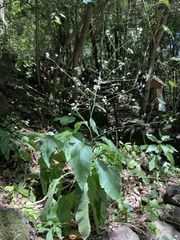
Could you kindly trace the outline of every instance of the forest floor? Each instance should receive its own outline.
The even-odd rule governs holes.
[[[59,100],[55,100],[50,98],[47,102],[47,95],[35,89],[31,86],[20,81],[14,85],[11,81],[8,87],[4,87],[3,92],[8,99],[9,103],[9,114],[0,125],[0,130],[6,130],[11,131],[12,134],[23,134],[27,134],[34,131],[44,133],[52,129],[52,125],[53,118],[57,117],[58,112],[60,112],[59,105]],[[21,165],[11,160],[7,162],[4,158],[0,160],[1,171],[0,174],[0,204],[6,207],[11,207],[19,209],[23,213],[29,202],[36,196],[32,213],[35,214],[35,211],[41,212],[45,203],[39,180],[40,170],[37,160],[39,156],[39,152],[32,152],[32,161]],[[166,187],[170,184],[175,184],[180,183],[180,176],[177,174],[167,177],[169,178],[159,176],[158,180],[160,184],[155,184],[156,179],[154,175],[148,184],[143,184],[139,177],[131,174],[128,168],[124,170],[124,176],[122,180],[123,197],[128,205],[132,207],[135,211],[128,210],[129,212],[126,216],[122,215],[120,211],[116,207],[116,203],[112,202],[109,208],[107,223],[109,227],[115,226],[120,222],[133,227],[137,231],[147,224],[147,212],[139,211],[142,203],[142,198],[147,196],[151,193],[156,191],[158,194],[158,201],[161,202],[166,191]],[[125,109],[118,112],[118,120],[121,124],[125,124],[135,118],[132,114],[126,111]],[[72,229],[72,234],[63,239],[81,239],[76,229]],[[109,119],[111,125],[115,124],[114,109],[115,108],[111,107],[108,110],[110,114]],[[37,236],[35,224],[31,222],[37,240],[46,239],[41,235]],[[106,236],[98,237],[93,230],[93,235],[88,239],[108,239]],[[26,178],[29,173],[35,174],[37,178]],[[31,195],[28,194],[32,191],[32,187],[35,192]],[[67,166],[68,171],[71,171],[71,169]]]

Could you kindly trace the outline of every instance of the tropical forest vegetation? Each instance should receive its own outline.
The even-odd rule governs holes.
[[[159,218],[158,210],[162,199],[162,192],[169,183],[180,183],[180,80],[180,2],[173,0],[50,0],[0,0],[0,157],[0,207],[17,209],[27,221],[33,230],[34,239],[107,239],[107,231],[115,221],[137,227],[142,234],[142,226],[148,222],[152,231],[156,233],[157,229],[153,222]],[[17,236],[10,239],[22,239]]]

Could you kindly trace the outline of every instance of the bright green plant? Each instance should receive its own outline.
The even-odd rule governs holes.
[[[149,170],[151,171],[155,168],[157,168],[161,166],[162,165],[163,167],[162,159],[163,161],[163,156],[169,161],[172,166],[174,165],[174,159],[173,154],[178,151],[173,147],[173,146],[168,143],[167,144],[164,142],[169,142],[171,139],[169,135],[163,135],[160,133],[159,132],[160,139],[158,139],[154,136],[150,134],[146,134],[147,138],[151,140],[154,143],[149,145],[148,144],[146,151],[149,155]],[[166,165],[166,161],[164,164],[165,164],[164,166]]]
[[[46,226],[42,226],[39,232],[47,231],[47,239],[51,239],[50,236],[58,230],[58,234],[61,234],[60,230],[66,223],[71,221],[71,212],[73,209],[76,222],[77,222],[79,231],[84,239],[87,239],[91,231],[91,226],[89,212],[92,208],[92,215],[98,232],[100,226],[104,227],[107,214],[107,210],[111,199],[115,200],[120,205],[121,193],[121,182],[120,178],[122,153],[112,142],[104,137],[101,138],[101,142],[95,142],[93,148],[90,142],[80,133],[78,131],[82,123],[76,123],[74,130],[66,128],[60,133],[57,134],[49,133],[45,135],[36,133],[31,133],[28,137],[24,137],[24,143],[34,149],[41,151],[41,155],[38,161],[41,169],[40,174],[40,178],[43,192],[47,199],[43,210],[40,217],[43,222],[47,222]],[[64,194],[63,191],[63,180],[65,176],[63,169],[66,164],[70,165],[75,178],[72,183],[68,193]],[[91,119],[90,126],[93,126],[93,130],[96,131],[95,123]],[[36,143],[37,141],[41,142],[40,146]],[[60,225],[56,226],[57,221]],[[54,230],[51,229],[52,225]],[[49,231],[46,230],[50,227]],[[63,118],[61,122],[65,119]]]

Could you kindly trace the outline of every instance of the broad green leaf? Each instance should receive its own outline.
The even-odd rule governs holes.
[[[111,198],[115,200],[119,200],[121,197],[121,184],[120,175],[115,172],[111,167],[107,167],[105,163],[102,161],[96,161],[95,163],[96,167],[99,177],[99,181],[101,186],[104,190]]]
[[[90,121],[90,125],[93,131],[98,135],[99,135],[95,121],[91,118],[90,117],[89,123]]]
[[[165,156],[169,151],[169,147],[166,145],[161,144],[160,146],[162,149],[164,153]]]
[[[157,142],[158,144],[159,141],[156,137],[151,134],[146,134],[147,138],[154,142]]]
[[[48,190],[48,194],[47,192],[46,197],[48,198],[46,202],[40,217],[42,221],[46,221],[47,219],[48,213],[49,215],[50,210],[53,205],[53,201],[54,201],[53,197],[55,193],[56,193],[58,189],[58,185],[60,184],[60,181],[63,176],[62,176],[58,179],[54,179],[49,186]]]
[[[176,149],[171,145],[167,144],[168,149],[169,147],[169,152],[174,153],[174,152],[178,152],[177,149]]]
[[[21,150],[20,153],[20,157],[25,161],[30,162],[32,160],[31,155],[29,152]]]
[[[152,171],[156,166],[156,164],[155,157],[153,158],[152,159],[149,163],[149,171]]]
[[[58,203],[59,202],[56,202],[53,198],[53,203],[50,209],[49,208],[49,212],[46,216],[47,221],[49,221],[58,222],[59,220],[57,215]]]
[[[162,135],[161,140],[164,141],[168,141],[172,140],[169,135]]]
[[[67,196],[63,196],[59,198],[58,203],[57,215],[59,220],[61,223],[66,222],[70,222],[71,218],[71,211],[70,206],[68,201]]]
[[[48,135],[44,138],[43,143],[41,147],[41,153],[44,160],[48,168],[50,168],[50,158],[53,152],[54,153],[56,150],[57,145],[54,137],[55,136]]]
[[[157,145],[153,144],[152,144],[150,145],[149,145],[146,151],[146,153],[150,152],[154,152],[152,151],[157,152],[158,150]]]
[[[53,122],[56,121],[60,121],[60,123],[64,126],[65,126],[75,121],[76,118],[71,116],[64,116],[62,117],[58,117],[53,120]]]
[[[87,181],[88,176],[91,170],[92,164],[92,148],[86,145],[82,142],[80,142],[71,147],[71,155],[70,164],[76,179],[81,190],[84,189],[84,186]]]
[[[169,161],[173,166],[174,164],[174,159],[172,154],[171,153],[167,153],[166,156]]]
[[[170,8],[170,4],[168,0],[160,0],[162,3],[166,5],[166,7]]]
[[[87,188],[86,190],[85,188],[83,192],[81,192],[81,196],[79,196],[79,200],[80,199],[76,214],[75,213],[75,218],[78,224],[78,229],[80,233],[81,234],[83,239],[87,239],[90,234],[91,228],[89,216],[89,200],[87,192]]]
[[[46,236],[46,240],[52,240],[53,238],[53,231],[51,227],[48,231],[47,235]]]

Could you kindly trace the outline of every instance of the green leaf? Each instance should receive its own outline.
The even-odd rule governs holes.
[[[75,121],[76,118],[71,116],[65,116],[61,117],[58,117],[53,120],[54,121],[52,122],[57,121],[55,122],[60,121],[60,123],[64,126],[65,126]]]
[[[88,176],[91,170],[92,164],[92,148],[86,145],[82,142],[79,142],[72,147],[71,148],[71,155],[70,164],[76,179],[81,190],[84,189],[84,186],[87,181]]]
[[[49,208],[49,212],[46,216],[47,221],[58,222],[59,220],[57,215],[58,203],[59,202],[57,202],[53,199],[52,203],[53,201],[53,203],[50,209]]]
[[[169,83],[171,87],[173,87],[177,88],[178,87],[177,83],[174,82],[170,80],[169,79]],[[179,60],[180,62],[180,57]],[[172,59],[171,58],[171,60],[172,60]]]
[[[47,221],[47,217],[49,213],[51,208],[52,208],[54,202],[53,195],[57,192],[58,188],[58,186],[60,183],[60,181],[63,176],[62,176],[58,179],[54,179],[49,186],[47,195],[46,195],[48,199],[47,200],[44,207],[40,217],[42,221]]]
[[[161,144],[160,145],[160,146],[162,149],[165,156],[166,156],[166,155],[169,151],[169,147],[167,145]]]
[[[159,206],[159,204],[157,200],[155,199],[149,201],[150,206],[154,208],[158,208]]]
[[[109,150],[116,153],[116,154],[120,154],[120,153],[119,149],[115,146],[113,142],[105,137],[102,137],[102,140],[109,146]]]
[[[89,123],[90,121],[90,125],[93,131],[98,135],[99,135],[95,121],[91,118],[90,117]]]
[[[168,141],[172,140],[169,135],[162,135],[161,140],[164,141]]]
[[[150,228],[156,235],[160,232],[159,231],[155,224],[151,223],[150,224]]]
[[[63,223],[64,222],[70,222],[71,218],[71,211],[67,196],[64,196],[60,197],[58,201],[58,205],[57,214],[59,221]]]
[[[173,35],[171,31],[167,26],[163,25],[162,26],[163,28],[165,32],[167,32],[171,37],[172,35],[173,40],[174,39]]]
[[[169,59],[171,60],[180,62],[178,61],[180,61],[180,57],[173,57],[171,58]]]
[[[46,236],[46,240],[52,240],[53,238],[53,231],[51,227],[48,231],[47,235]]]
[[[132,161],[128,162],[128,167],[132,169],[137,166],[137,162],[134,160],[130,160]]]
[[[167,144],[168,149],[169,147],[169,152],[171,153],[178,152],[172,145]]]
[[[4,156],[7,160],[9,160],[10,152],[10,148],[11,136],[8,132],[4,131],[0,131],[0,151]]]
[[[153,152],[154,151],[155,152],[159,152],[158,147],[157,149],[157,145],[153,144],[149,145],[146,151],[146,153]]]
[[[101,186],[108,195],[113,199],[119,201],[121,197],[121,186],[120,175],[115,172],[110,166],[108,168],[106,165],[103,161],[96,161],[95,163],[96,167],[99,177],[99,181]]]
[[[20,152],[20,156],[24,161],[31,162],[32,161],[31,154],[29,152],[21,150]]]
[[[156,137],[151,134],[146,134],[147,138],[154,142],[157,142],[158,144],[159,141]]]
[[[60,25],[62,24],[60,20],[59,16],[55,16],[55,22]]]
[[[76,133],[84,123],[87,127],[87,122],[85,121],[80,121],[82,122],[77,122],[74,126],[74,133]]]
[[[173,166],[174,164],[174,159],[172,154],[171,153],[167,153],[166,156],[169,161]]]
[[[166,7],[170,8],[170,4],[168,0],[160,0],[162,3],[166,5]]]
[[[153,210],[155,209],[151,210],[150,209],[149,216],[151,221],[156,221],[160,218],[159,217],[156,211]]]
[[[149,171],[152,171],[156,166],[155,156],[149,163]]]
[[[24,61],[22,59],[18,60],[15,64],[15,67],[18,71],[23,65]]]
[[[44,138],[43,143],[41,147],[41,153],[44,160],[48,168],[50,168],[50,158],[53,152],[54,153],[56,150],[57,145],[54,137],[55,136],[48,135]]]
[[[78,196],[80,200],[77,210],[76,215],[75,213],[75,218],[78,224],[78,228],[80,233],[81,234],[83,239],[87,239],[90,234],[91,228],[89,217],[89,200],[87,192],[87,189],[84,189],[80,196]]]

